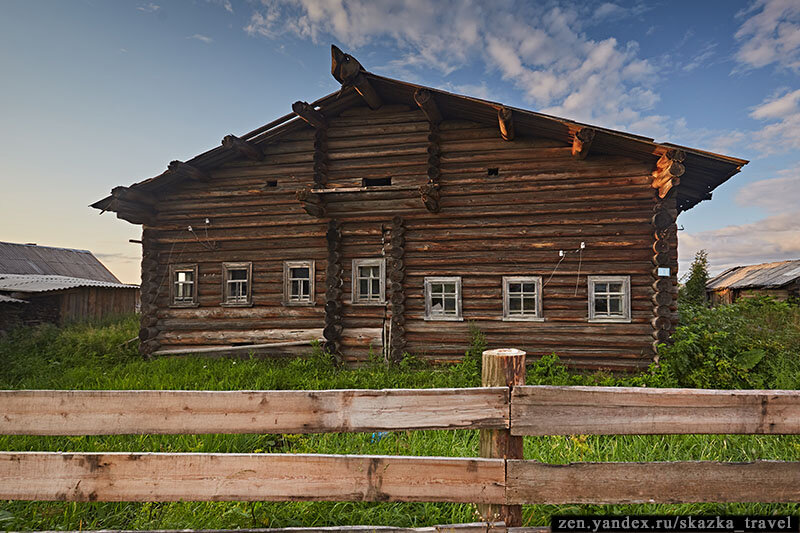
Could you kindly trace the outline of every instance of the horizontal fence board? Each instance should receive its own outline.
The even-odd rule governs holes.
[[[0,452],[0,499],[67,501],[397,501],[487,503],[503,501],[505,493],[505,465],[502,459],[335,455],[149,453],[98,453]]]
[[[282,391],[115,391],[39,390],[0,391],[0,434],[22,435],[175,434],[242,433],[307,433],[442,429],[499,429],[508,427],[508,388],[491,388]]]
[[[507,502],[515,504],[587,504],[733,502],[800,502],[800,462],[760,461],[745,463],[729,463],[709,461],[632,463],[576,463],[564,465],[547,464],[534,461],[509,460],[507,466]]]
[[[88,533],[334,533],[338,532],[365,533],[375,532],[382,533],[518,533],[549,533],[550,527],[517,527],[507,528],[503,522],[476,522],[411,528],[388,526],[354,525],[344,526],[298,527],[272,528],[215,529],[145,530],[108,530],[83,530]],[[54,531],[42,531],[39,533],[57,533]],[[67,533],[79,533],[77,530]]]
[[[511,416],[511,431],[513,435],[632,434],[800,434],[800,391],[760,390],[657,389],[626,387],[523,386],[514,388],[512,395]]]

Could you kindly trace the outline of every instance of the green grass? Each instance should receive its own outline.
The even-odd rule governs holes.
[[[207,390],[270,389],[387,388],[467,387],[479,385],[479,371],[474,356],[456,366],[429,368],[410,359],[390,370],[377,362],[358,369],[337,369],[318,351],[309,358],[283,361],[215,359],[189,357],[143,361],[137,356],[135,343],[124,343],[136,335],[137,319],[133,317],[103,324],[18,330],[0,344],[0,389],[46,388],[59,389],[203,389]],[[319,526],[355,524],[418,526],[475,521],[475,507],[465,504],[300,502],[270,502],[84,503],[0,501],[0,529],[76,529],[129,528],[133,529]],[[70,451],[306,453],[459,456],[478,456],[478,433],[474,431],[420,432],[391,432],[380,438],[370,433],[310,435],[223,435],[44,437],[0,436],[0,451]],[[525,438],[525,458],[554,463],[582,461],[645,461],[698,460],[743,461],[757,459],[799,460],[800,436],[573,436]],[[798,505],[735,504],[719,505],[684,505],[564,506],[524,506],[524,525],[546,525],[552,513],[743,513],[764,514],[800,512]],[[579,376],[565,372],[553,357],[530,367],[528,383],[577,384],[659,384],[659,374],[615,378],[603,375]]]

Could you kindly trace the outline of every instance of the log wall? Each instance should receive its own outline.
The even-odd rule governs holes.
[[[652,218],[657,209],[674,208],[674,200],[660,201],[651,185],[654,163],[591,152],[583,161],[572,156],[570,144],[517,134],[514,141],[503,141],[497,127],[449,119],[432,128],[420,110],[386,105],[376,112],[360,107],[329,118],[323,135],[310,127],[263,146],[263,161],[240,160],[212,171],[209,184],[188,182],[160,195],[157,221],[145,231],[146,247],[158,257],[157,279],[168,281],[169,264],[199,264],[199,307],[170,308],[168,282],[159,283],[154,310],[159,348],[168,349],[319,339],[325,325],[326,271],[329,254],[325,236],[330,219],[337,219],[341,233],[342,319],[341,348],[345,361],[357,361],[379,351],[388,326],[402,324],[403,349],[435,361],[456,361],[467,349],[470,323],[485,332],[491,347],[516,347],[535,357],[554,352],[570,363],[582,367],[631,368],[648,364],[653,358],[655,293],[654,272],[656,241],[664,237],[672,292],[678,267],[675,231],[656,236]],[[350,303],[352,258],[387,257],[387,276],[398,266],[392,259],[400,259],[403,273],[395,287],[387,283],[387,300],[397,293],[402,317],[392,317],[392,304],[364,306]],[[587,275],[630,275],[631,284],[631,323],[588,323]],[[502,319],[502,279],[504,275],[542,276],[544,322],[507,322]],[[462,276],[464,322],[424,321],[424,276]],[[316,261],[315,306],[289,307],[283,305],[283,260]],[[222,261],[253,261],[253,306],[243,308],[222,308]],[[430,181],[431,167],[437,174],[439,212],[432,211],[417,189]],[[324,218],[307,214],[295,193],[306,188],[324,210]],[[394,217],[402,216],[402,257],[390,257]],[[391,178],[391,185],[356,191],[366,178]],[[320,165],[323,161],[326,189],[349,188],[350,192],[313,193],[321,186]],[[559,265],[559,250],[576,250],[585,242],[583,253],[570,253]],[[669,312],[674,314],[674,299],[670,293]]]

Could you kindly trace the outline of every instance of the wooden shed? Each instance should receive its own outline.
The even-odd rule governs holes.
[[[786,300],[792,298],[800,298],[800,260],[785,261],[733,267],[725,271],[708,281],[706,287],[709,300],[712,305],[729,304],[741,298],[747,298],[761,296],[771,296],[779,300]]]
[[[69,322],[102,318],[107,316],[135,312],[138,306],[139,294],[138,286],[122,284],[90,251],[0,242],[0,331],[5,331],[17,325],[34,325],[44,323],[63,324]]]
[[[343,88],[312,103],[295,102],[290,113],[240,137],[226,135],[220,145],[185,162],[173,161],[164,173],[128,187],[118,187],[93,206],[143,227],[141,350],[147,355],[200,351],[308,351],[308,342],[318,339],[348,362],[363,361],[371,351],[396,361],[405,351],[435,361],[453,361],[464,355],[472,324],[485,333],[491,347],[519,347],[534,356],[555,352],[575,367],[632,369],[652,362],[655,343],[667,341],[676,321],[677,253],[676,216],[711,196],[711,191],[740,170],[746,160],[655,142],[649,139],[370,74],[352,57],[333,47],[332,72]]]

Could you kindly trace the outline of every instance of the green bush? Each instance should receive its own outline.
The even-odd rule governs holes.
[[[680,307],[680,324],[673,335],[671,345],[662,345],[659,351],[660,363],[659,378],[663,383],[686,387],[728,389],[757,388],[800,389],[800,306],[763,297],[755,299],[742,299],[733,304],[709,308],[702,305],[684,305]]]

